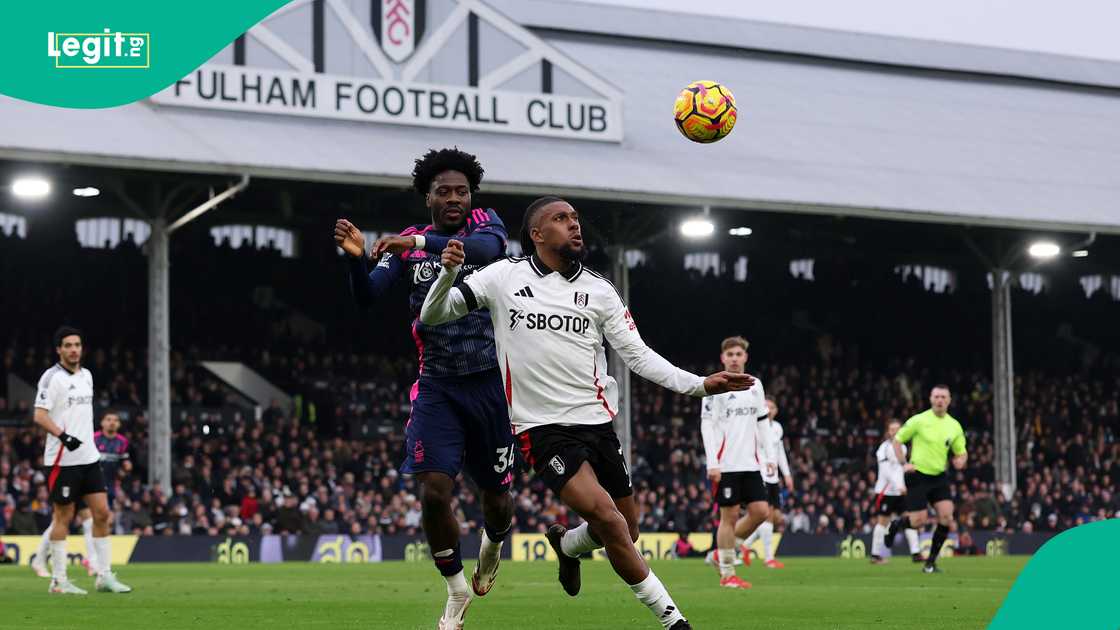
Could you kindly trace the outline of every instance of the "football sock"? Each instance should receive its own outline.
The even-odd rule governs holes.
[[[888,548],[893,547],[895,537],[900,529],[909,528],[911,527],[910,521],[908,516],[905,515],[891,522],[886,537],[885,544]]]
[[[760,535],[761,540],[764,548],[764,557],[767,562],[773,560],[772,542],[773,532],[773,523],[769,521],[764,521],[759,527],[757,531]]]
[[[93,519],[89,518],[82,521],[83,536],[86,545],[87,557],[91,566],[94,567],[95,572],[99,572],[99,565],[98,550],[95,545],[92,532],[93,526]]]
[[[735,559],[735,553],[734,549],[720,549],[717,551],[718,565],[721,578],[727,578],[735,575],[734,563]]]
[[[66,550],[66,541],[50,541],[51,562],[52,576],[55,580],[64,581],[67,579],[67,566],[68,560]]]
[[[448,549],[439,551],[433,553],[433,558],[437,568],[443,576],[447,577],[462,573],[463,567],[459,544],[453,549]]]
[[[506,524],[502,530],[491,526],[491,524],[484,522],[483,530],[486,538],[499,545],[503,543],[512,529],[512,522]]]
[[[930,554],[927,563],[932,564],[935,562],[946,539],[949,531],[949,527],[939,524],[938,524],[933,534],[931,545]]]
[[[103,575],[109,573],[111,568],[111,545],[109,536],[92,538],[96,561],[95,570],[98,575]]]
[[[920,548],[918,530],[911,528],[905,528],[904,534],[908,544],[910,553],[912,555],[920,553]]]
[[[445,579],[447,583],[448,600],[445,605],[444,618],[449,619],[453,619],[457,617],[465,604],[469,599],[468,586],[463,572],[460,568],[458,572],[452,575],[445,575]]]
[[[570,557],[577,558],[584,554],[603,547],[603,545],[592,538],[588,525],[585,521],[576,528],[567,530],[561,539],[561,548],[564,553]]]
[[[668,628],[678,621],[684,618],[661,582],[651,570],[643,581],[630,586],[636,597],[649,608],[664,628]]]
[[[36,554],[38,561],[45,563],[49,554],[50,542],[50,535],[53,529],[53,523],[46,528],[41,537],[36,552]]]
[[[876,523],[873,529],[871,552],[872,556],[882,557],[884,554],[885,546],[884,541],[886,532],[886,528],[882,524]]]

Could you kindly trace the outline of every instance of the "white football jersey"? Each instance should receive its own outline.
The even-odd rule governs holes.
[[[773,474],[767,476],[767,467],[763,465],[762,472],[763,482],[771,484],[778,484],[781,477],[790,476],[790,468],[784,444],[784,430],[781,424],[767,416],[766,420],[760,419],[759,424],[764,426],[770,439],[769,459],[762,463],[773,465]]]
[[[75,451],[67,451],[56,436],[48,434],[45,441],[44,466],[71,466],[95,463],[101,459],[93,439],[93,379],[89,370],[82,368],[74,374],[60,364],[56,364],[44,372],[39,381],[34,407],[46,410],[54,423],[60,426],[63,431],[82,441],[82,445]]]
[[[874,494],[883,494],[889,496],[897,496],[902,494],[905,489],[904,474],[904,463],[899,463],[891,440],[886,440],[877,448],[876,457],[878,461],[878,470],[877,479],[874,489]],[[903,443],[902,448],[905,457],[907,451],[907,447]]]
[[[707,469],[725,472],[760,471],[764,463],[770,459],[769,451],[772,443],[766,427],[759,421],[768,418],[768,410],[761,380],[756,378],[754,385],[746,391],[725,393],[706,397],[701,401],[701,432],[707,459]]]
[[[450,286],[455,274],[444,270],[427,297],[420,320],[432,321],[434,311],[446,306],[454,318],[476,308],[488,308],[494,330],[497,356],[513,426],[516,434],[539,425],[596,425],[611,422],[618,409],[618,388],[615,380],[608,374],[604,338],[632,371],[677,393],[704,396],[703,378],[675,367],[643,343],[629,311],[614,286],[602,276],[578,263],[564,273],[552,271],[535,256],[501,259],[468,275],[458,289]]]

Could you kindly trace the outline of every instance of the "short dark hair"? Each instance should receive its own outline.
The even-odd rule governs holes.
[[[931,388],[931,392],[935,389],[943,389],[951,393],[951,389],[950,388],[947,384],[939,383],[940,384],[936,384]]]
[[[441,173],[448,171],[456,171],[462,173],[467,179],[472,193],[477,191],[484,174],[484,170],[475,155],[464,152],[456,148],[431,149],[420,158],[416,159],[414,168],[412,172],[414,190],[423,196],[429,192],[433,180]]]
[[[53,337],[55,343],[55,347],[61,347],[64,339],[69,336],[76,335],[81,338],[82,334],[80,330],[74,327],[64,325],[56,330]]]
[[[535,252],[535,244],[533,243],[530,235],[532,227],[536,220],[537,216],[542,208],[550,204],[558,202],[565,203],[569,203],[565,199],[555,196],[542,196],[531,202],[527,208],[523,219],[520,233],[520,237],[523,251],[530,253]]]

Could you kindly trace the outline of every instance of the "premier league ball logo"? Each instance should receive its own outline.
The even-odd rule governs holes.
[[[423,34],[425,25],[425,0],[371,0],[371,14],[373,31],[386,55],[394,62],[400,63],[413,54]]]

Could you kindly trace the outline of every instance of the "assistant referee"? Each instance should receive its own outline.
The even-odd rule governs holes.
[[[923,568],[924,573],[940,572],[935,563],[948,534],[954,510],[946,471],[949,451],[953,451],[952,463],[956,469],[963,469],[967,461],[966,440],[960,423],[946,412],[952,399],[948,385],[935,385],[930,394],[931,408],[908,419],[894,438],[893,445],[899,461],[906,461],[901,444],[912,441],[910,463],[905,465],[906,505],[907,514],[891,523],[886,542],[890,548],[898,531],[904,528],[921,528],[927,521],[927,504],[933,507],[937,515],[937,526],[934,532],[929,555]]]

